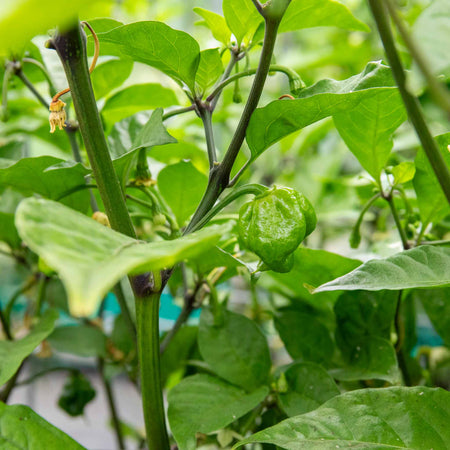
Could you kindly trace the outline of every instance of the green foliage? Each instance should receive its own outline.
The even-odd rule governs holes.
[[[4,449],[12,449],[27,450],[31,448],[37,450],[58,450],[62,448],[69,450],[83,450],[84,448],[60,430],[49,423],[32,411],[29,407],[21,405],[7,405],[0,403],[0,443]]]
[[[216,243],[228,226],[211,228],[177,240],[142,244],[137,241],[103,226],[88,218],[55,202],[33,199],[31,198],[22,202],[16,214],[16,225],[23,240],[35,251],[45,259],[47,263],[59,273],[68,293],[70,311],[76,316],[84,316],[93,313],[97,308],[102,298],[115,283],[130,272],[138,273],[148,270],[157,270],[172,266],[177,262],[200,254]],[[47,223],[42,221],[42,217],[51,218],[52,227],[49,231]],[[75,229],[73,223],[77,224]]]
[[[95,391],[87,379],[81,372],[72,372],[69,376],[65,385],[64,386],[63,391],[58,401],[58,405],[71,416],[78,416],[83,414],[85,406],[95,397]]]
[[[237,387],[209,375],[199,374],[194,376],[186,378],[170,391],[168,399],[169,403],[168,415],[172,430],[181,450],[195,450],[196,446],[195,432],[209,433],[225,427],[257,406],[268,395],[268,388],[263,386],[249,393]]]
[[[212,370],[225,380],[248,391],[267,383],[269,373],[271,365],[269,349],[265,337],[255,323],[244,316],[227,311],[213,311],[209,309],[204,309],[201,316],[198,340],[199,348],[203,358]]]
[[[313,291],[320,292],[338,290],[354,290],[361,289],[372,291],[387,289],[392,290],[445,286],[450,283],[449,263],[450,257],[450,249],[446,247],[426,246],[419,247],[399,253],[385,259],[369,261],[348,274],[320,286]]]
[[[27,335],[21,339],[14,341],[0,341],[0,385],[2,385],[14,375],[22,363],[33,351],[53,330],[55,322],[58,317],[58,313],[53,310],[48,310],[41,319]]]
[[[443,450],[450,437],[449,430],[446,425],[449,414],[450,394],[442,389],[393,387],[385,389],[368,389],[349,392],[332,399],[313,412],[288,419],[241,442],[233,448],[238,448],[246,443],[257,442],[271,443],[287,450],[312,449],[335,449],[336,445],[343,448],[354,445],[362,445],[368,449],[390,448],[388,447],[424,450],[431,448]],[[403,420],[406,414],[410,420]],[[423,420],[424,415],[428,420]]]

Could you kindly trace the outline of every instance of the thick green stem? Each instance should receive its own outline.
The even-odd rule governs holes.
[[[111,384],[109,380],[106,376],[104,370],[104,362],[103,358],[98,358],[98,369],[107,398],[108,404],[115,433],[118,446],[119,450],[125,450],[124,438],[122,433],[122,429],[118,414],[114,397]]]
[[[250,93],[238,126],[222,162],[211,170],[207,188],[205,193],[188,227],[191,231],[203,217],[214,205],[221,193],[229,184],[231,171],[237,156],[243,143],[250,118],[257,106],[269,71],[280,19],[279,21],[266,20],[265,36],[260,60]]]
[[[406,78],[400,58],[396,49],[392,32],[383,2],[379,0],[368,0],[372,12],[375,19],[380,36],[382,40],[387,57],[410,120],[413,125],[424,150],[449,204],[450,204],[450,172],[441,153],[428,128],[423,115],[417,98],[410,94],[407,87]]]
[[[159,315],[160,293],[156,292],[149,296],[142,298],[136,297],[137,334],[138,340],[138,350],[141,380],[141,390],[143,399],[145,424],[146,426],[148,446],[149,450],[169,450],[170,447],[166,428],[160,373],[159,322]],[[160,284],[162,280],[158,279],[156,284]],[[157,285],[153,289],[157,291]]]
[[[112,228],[131,237],[136,237],[134,229],[126,207],[124,196],[114,169],[107,145],[91,84],[86,51],[86,38],[78,23],[77,26],[64,33],[58,33],[53,39],[53,44],[62,62],[72,95],[74,106],[85,146],[104,206]]]
[[[434,100],[447,114],[450,118],[450,95],[445,85],[439,82],[430,69],[430,65],[426,58],[406,28],[403,22],[399,16],[395,5],[392,0],[384,0],[388,9],[390,15],[400,35],[407,47],[410,54],[417,64],[428,85],[431,94]]]
[[[91,84],[86,53],[86,38],[78,23],[76,27],[62,34],[57,34],[53,40],[53,45],[60,57],[71,89],[74,105],[83,139],[104,206],[112,228],[128,236],[137,238],[125,202],[125,198],[111,160]],[[131,281],[135,296],[138,331],[137,335],[140,364],[144,414],[146,419],[147,439],[150,450],[169,450],[167,431],[165,424],[159,368],[159,304],[160,286],[149,286],[147,275],[133,277]],[[160,274],[156,272],[153,276],[154,280],[160,279]]]

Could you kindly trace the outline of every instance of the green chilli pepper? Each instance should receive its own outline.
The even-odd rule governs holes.
[[[315,228],[317,220],[315,212],[310,202],[301,194],[291,188],[281,187],[275,187],[262,195],[255,197],[254,200],[243,205],[239,213],[239,235],[241,244],[259,256],[265,265],[272,270],[280,272],[286,272],[291,270],[294,262],[293,253],[299,245]]]

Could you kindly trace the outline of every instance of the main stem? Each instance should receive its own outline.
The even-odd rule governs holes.
[[[250,93],[238,126],[222,162],[211,170],[208,185],[205,193],[193,217],[186,230],[188,232],[195,228],[196,225],[213,206],[220,195],[229,183],[231,170],[244,140],[246,132],[251,116],[256,108],[260,98],[269,70],[276,39],[279,22],[270,19],[266,19],[266,24],[264,40],[261,56]]]
[[[441,153],[428,128],[422,113],[420,105],[416,97],[410,94],[407,87],[406,78],[400,58],[396,49],[392,32],[386,12],[384,2],[379,0],[368,0],[373,15],[375,19],[382,42],[397,85],[410,120],[413,125],[424,150],[449,204],[450,204],[450,172]]]
[[[112,228],[128,236],[136,238],[135,232],[126,205],[124,196],[109,153],[91,84],[86,52],[86,37],[82,32],[79,22],[75,27],[62,34],[57,34],[53,40],[53,45],[60,57],[68,80],[80,129],[101,197]],[[159,299],[161,283],[154,282],[152,287],[148,283],[148,276],[143,275],[132,278],[131,282],[135,295],[138,329],[137,338],[141,372],[141,381],[144,415],[146,419],[147,438],[149,450],[169,450],[169,444],[165,421],[159,366]],[[160,272],[153,274],[154,281],[160,279]]]
[[[139,361],[141,378],[141,387],[144,409],[144,416],[149,450],[165,450],[170,448],[166,427],[160,375],[159,320],[159,313],[160,293],[155,293],[146,298],[142,298],[136,297],[136,307]]]

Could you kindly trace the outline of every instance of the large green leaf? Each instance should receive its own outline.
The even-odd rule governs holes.
[[[272,427],[262,431],[240,442],[234,448],[240,447],[247,443],[256,442],[272,443],[284,449],[293,450],[334,450],[338,448],[361,448],[374,450],[391,449],[430,450],[446,450],[450,441],[450,393],[441,389],[421,387],[407,388],[403,386],[381,389],[366,389],[349,392],[331,399],[316,410],[309,413],[288,419]]]
[[[226,23],[225,18],[218,14],[208,10],[201,8],[197,7],[192,10],[204,19],[206,24],[211,31],[215,39],[222,43],[226,46],[229,44],[231,36],[231,32]]]
[[[198,43],[188,34],[174,29],[160,22],[148,21],[143,21],[124,25],[107,32],[98,35],[100,41],[114,44],[113,50],[116,55],[131,58],[136,61],[147,64],[160,70],[181,84],[185,83],[193,93],[195,77],[200,57],[200,51]]]
[[[49,156],[41,156],[32,158],[23,158],[18,161],[0,160],[0,186],[8,186],[21,193],[27,195],[35,193],[50,199],[57,199],[74,188],[86,184],[84,176],[90,172],[80,164],[74,164],[64,165],[54,169],[51,167],[66,162],[63,160]],[[88,208],[88,195],[86,191],[81,191],[64,197],[61,201],[66,205],[83,212]]]
[[[267,382],[271,364],[269,349],[265,337],[262,332],[253,321],[242,315],[227,310],[223,311],[216,318],[210,309],[203,309],[200,321],[198,340],[199,348],[203,358],[213,371],[226,380],[249,391]]]
[[[369,27],[354,17],[346,6],[335,0],[292,0],[284,16],[280,25],[280,32],[284,32],[307,28],[322,26],[334,26],[350,30],[369,31]]]
[[[269,391],[268,387],[263,386],[250,393],[209,375],[201,374],[186,378],[169,392],[168,399],[169,403],[168,416],[171,428],[180,450],[193,450],[197,449],[195,436],[196,432],[210,433],[225,427],[256,407],[265,398]]]
[[[114,89],[120,87],[130,75],[133,67],[133,62],[127,59],[112,59],[96,66],[95,71],[92,72],[91,76],[91,80],[96,99],[102,98]]]
[[[44,258],[47,263],[58,272],[67,290],[70,310],[76,316],[88,315],[95,311],[101,300],[111,287],[124,276],[130,273],[136,274],[171,267],[177,262],[194,257],[214,246],[228,227],[224,226],[215,226],[179,239],[144,244],[101,225],[95,221],[58,203],[45,200],[30,198],[20,203],[16,213],[16,224],[19,234],[31,249]]]
[[[54,349],[60,352],[68,353],[84,357],[89,357],[106,356],[106,338],[102,331],[98,328],[90,325],[76,325],[72,326],[63,326],[55,328],[54,330],[48,338],[48,341]]]
[[[13,376],[25,358],[30,355],[33,351],[53,330],[55,321],[58,317],[58,313],[54,310],[48,310],[28,335],[19,340],[9,341],[0,341],[0,386]]]
[[[384,259],[370,260],[351,272],[345,275],[318,287],[312,292],[319,292],[341,290],[365,290],[374,291],[387,289],[392,290],[445,286],[450,284],[450,248],[425,245],[399,253]]]
[[[315,409],[331,398],[340,394],[338,387],[332,378],[322,366],[312,363],[296,363],[289,366],[284,372],[284,376],[287,384],[286,390],[277,394],[282,407],[289,416],[293,416],[306,413]]]
[[[251,0],[223,0],[222,5],[223,11],[227,25],[236,38],[238,46],[243,40],[246,44],[249,42],[255,33],[258,27],[263,20],[262,16],[259,14]]]
[[[442,338],[445,344],[450,348],[450,288],[442,288],[440,289],[419,290],[414,292],[414,298],[420,299],[428,316],[436,331]]]
[[[276,100],[263,107],[256,110],[253,114],[247,130],[247,141],[254,159],[270,146],[284,137],[296,131],[324,118],[348,111],[356,107],[364,100],[380,95],[391,96],[396,89],[391,73],[390,68],[379,63],[369,63],[361,74],[356,75],[346,80],[338,81],[328,79],[320,81],[311,87],[301,91],[299,98],[294,100]]]
[[[372,336],[372,337],[360,340],[357,345],[350,350],[346,356],[346,363],[344,366],[330,370],[330,374],[338,380],[346,381],[370,380],[375,379],[388,381],[392,384],[400,384],[400,376],[395,349],[389,341],[380,337]]]
[[[391,327],[393,322],[397,305],[398,293],[391,291],[376,292],[362,291],[346,291],[338,299],[334,307],[337,327],[335,332],[337,344],[345,356],[353,352],[355,348],[368,338],[379,337],[386,339],[390,338]]]
[[[18,235],[14,222],[14,214],[0,211],[0,241],[6,242],[11,248],[18,248],[20,245],[20,238]]]
[[[315,286],[320,285],[335,278],[345,274],[359,266],[361,262],[357,260],[343,257],[337,254],[321,250],[317,250],[300,247],[294,254],[295,261],[293,269],[289,272],[284,274],[278,273],[271,271],[264,274],[261,279],[265,286],[290,298],[301,298],[316,306],[328,308],[332,308],[335,301],[340,294],[332,292],[323,293],[313,296],[307,289],[304,284]]]
[[[21,51],[28,43],[33,36],[40,34],[47,34],[48,30],[55,27],[56,23],[63,30],[74,23],[77,17],[80,13],[85,17],[92,17],[108,15],[108,2],[94,2],[90,0],[74,0],[70,2],[56,2],[53,0],[23,0],[19,2],[9,1],[2,2],[0,8],[0,56],[6,56],[10,53]]]
[[[393,146],[392,134],[406,119],[406,113],[400,96],[397,90],[393,90],[387,93],[382,89],[377,94],[361,100],[359,104],[350,110],[334,115],[334,123],[344,141],[363,167],[374,179],[379,180],[380,174],[386,163]]]
[[[187,219],[193,214],[201,199],[206,188],[207,182],[207,177],[196,169],[191,162],[181,161],[182,162],[167,166],[159,173],[157,181],[158,187],[162,195],[174,214],[180,227],[183,226]]]
[[[334,344],[331,338],[330,333],[326,326],[322,323],[315,312],[300,311],[292,308],[286,308],[280,310],[275,317],[275,326],[288,352],[292,358],[296,360],[316,362],[328,366],[334,351]]]
[[[21,405],[6,405],[0,402],[0,446],[5,450],[85,450],[82,446],[60,430],[49,423],[27,406]]]
[[[178,101],[173,91],[158,84],[154,83],[148,83],[146,84],[132,85],[117,92],[106,100],[105,104],[101,112],[104,119],[108,124],[114,124],[125,118],[135,114],[140,111],[149,110],[177,105]]]
[[[442,220],[450,211],[448,202],[424,151],[420,148],[415,159],[416,171],[413,181],[413,185],[417,196],[417,201],[423,225],[421,225],[426,227],[430,222]],[[450,143],[450,132],[436,137],[442,156],[450,169],[450,153],[447,148]]]

